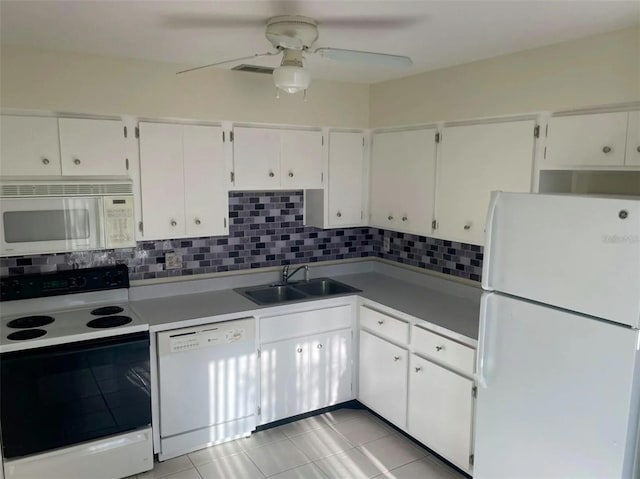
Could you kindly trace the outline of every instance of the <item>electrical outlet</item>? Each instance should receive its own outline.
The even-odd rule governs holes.
[[[182,264],[182,257],[179,255],[175,253],[166,253],[165,256],[165,269],[169,270],[170,269],[177,269],[181,268]]]
[[[383,240],[383,250],[388,253],[391,251],[391,238],[389,237],[384,237]]]

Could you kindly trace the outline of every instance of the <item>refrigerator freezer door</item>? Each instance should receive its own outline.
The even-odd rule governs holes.
[[[482,300],[481,331],[479,355],[479,384],[476,419],[474,479],[575,478],[631,478],[637,438],[639,400],[638,395],[638,331],[602,321],[493,293],[484,293]]]
[[[640,324],[640,199],[507,193],[495,193],[489,210],[483,276],[483,289],[497,291],[639,328]]]

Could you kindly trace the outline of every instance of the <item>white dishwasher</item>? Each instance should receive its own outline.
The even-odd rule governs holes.
[[[216,443],[250,434],[257,424],[257,361],[256,318],[245,318],[158,333],[160,432],[161,443],[160,460],[169,459]]]

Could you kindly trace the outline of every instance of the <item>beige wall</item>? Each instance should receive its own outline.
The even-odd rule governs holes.
[[[507,55],[372,85],[370,91],[370,127],[426,123],[541,111],[571,109],[640,100],[640,28],[632,28],[568,42]]]
[[[214,69],[178,76],[174,73],[182,68],[177,65],[101,56],[10,47],[1,50],[0,63],[0,104],[1,108],[28,109],[93,114],[180,118],[215,121],[226,120],[343,127],[366,127],[368,123],[369,85],[318,80],[312,82],[307,102],[303,102],[301,94],[293,96],[282,94],[279,100],[275,98],[275,90],[271,76]]]

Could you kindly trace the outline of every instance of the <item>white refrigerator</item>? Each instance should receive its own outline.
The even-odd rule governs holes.
[[[481,304],[478,362],[478,390],[476,415],[474,479],[521,478],[603,479],[640,477],[639,455],[640,384],[640,198],[504,193],[494,193],[488,215],[482,283],[484,291]]]

